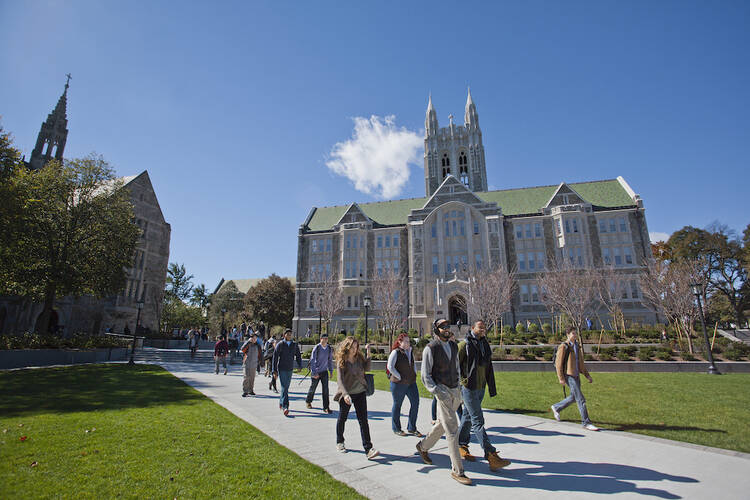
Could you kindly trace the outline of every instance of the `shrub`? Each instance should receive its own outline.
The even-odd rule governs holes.
[[[545,352],[543,356],[543,359],[546,361],[552,361],[553,359],[553,353],[551,352]]]
[[[601,353],[613,357],[618,353],[618,347],[616,346],[611,346],[613,347],[609,347],[603,348],[601,349]],[[600,358],[601,360],[601,355]]]
[[[601,361],[613,361],[614,359],[614,357],[610,354],[602,352],[601,354],[600,352],[599,359]]]
[[[531,333],[539,333],[540,331],[539,325],[535,323],[531,323],[528,330]]]
[[[518,333],[524,333],[526,332],[526,328],[524,324],[520,321],[516,323],[515,330]]]
[[[301,357],[304,359],[310,359],[312,351],[305,351],[301,353]]]
[[[432,340],[431,336],[427,335],[416,341],[415,347],[419,348],[423,348]]]
[[[500,347],[493,349],[492,354],[492,360],[497,360],[495,361],[504,360],[506,357],[506,353],[505,349],[499,348]]]
[[[619,348],[620,351],[625,353],[630,357],[634,356],[635,355],[638,348],[635,346],[624,346]]]
[[[686,352],[681,354],[681,358],[685,361],[696,361],[696,357],[689,353],[690,352]]]
[[[550,324],[548,323],[543,323],[542,326],[542,332],[547,336],[551,335],[552,332],[552,328]]]
[[[112,348],[119,347],[127,347],[129,344],[129,339],[125,338],[105,335],[97,335],[93,336],[79,333],[70,338],[63,338],[53,335],[42,335],[34,333],[26,333],[22,335],[14,335],[0,336],[0,350],[15,349],[53,349],[57,348],[78,349]]]
[[[586,353],[585,355],[584,353],[584,360],[586,361],[590,361],[594,359],[593,355],[591,354]]]
[[[653,350],[650,348],[641,348],[638,352],[638,359],[642,361],[650,361],[653,354]]]
[[[515,333],[511,325],[505,325],[502,327],[502,331],[503,335],[507,336],[512,334]]]
[[[623,350],[621,350],[621,351],[617,353],[617,359],[621,361],[630,361],[631,358],[629,354]]]
[[[510,355],[514,357],[515,358],[519,358],[523,357],[526,353],[526,349],[518,347],[517,347],[510,350]]]
[[[670,361],[672,358],[672,354],[671,350],[667,351],[668,350],[659,350],[656,354],[656,358],[663,361]]]

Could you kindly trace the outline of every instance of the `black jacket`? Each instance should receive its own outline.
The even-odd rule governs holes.
[[[478,368],[482,350],[486,353],[486,367],[485,378],[490,397],[497,395],[493,368],[492,364],[491,347],[485,336],[480,339],[475,337],[473,331],[467,335],[465,342],[465,358],[461,348],[459,351],[459,362],[461,381],[468,389],[473,390],[477,389],[476,372]]]
[[[273,357],[272,372],[287,371],[292,371],[294,367],[294,362],[296,357],[297,367],[301,369],[302,367],[302,362],[300,350],[296,342],[291,341],[289,345],[283,339],[277,342]]]

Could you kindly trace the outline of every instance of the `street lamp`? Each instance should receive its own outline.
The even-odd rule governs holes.
[[[222,316],[221,329],[220,333],[220,337],[224,335],[225,325],[225,314],[227,311],[226,307],[221,309]]]
[[[133,339],[130,358],[129,363],[130,365],[134,365],[134,353],[136,341],[136,336],[138,331],[141,311],[143,309],[144,303],[141,299],[136,304],[137,310],[137,314],[136,323],[133,335]]]
[[[370,296],[365,295],[363,299],[363,303],[365,308],[365,344],[369,343],[368,342],[368,315],[369,309],[371,305],[371,300]]]
[[[708,338],[705,322],[701,301],[701,296],[703,288],[701,283],[692,283],[690,286],[692,292],[695,296],[697,301],[699,310],[706,347],[708,354],[708,358],[710,363],[708,373],[717,375],[721,374],[715,365],[711,350],[711,347]]]

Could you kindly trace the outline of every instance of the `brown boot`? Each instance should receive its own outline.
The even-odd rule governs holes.
[[[423,451],[421,447],[421,441],[416,444],[416,449],[424,463],[428,465],[432,465],[433,463],[432,459],[430,458],[428,453],[427,451]]]
[[[477,458],[470,454],[468,446],[459,446],[459,452],[462,459],[467,461],[474,462]]]
[[[489,463],[489,467],[492,472],[496,471],[507,466],[511,464],[509,460],[501,458],[496,452],[492,452],[487,455],[487,459]]]
[[[451,477],[458,482],[465,485],[471,485],[473,481],[464,474],[463,473],[459,475],[454,472],[451,472]]]

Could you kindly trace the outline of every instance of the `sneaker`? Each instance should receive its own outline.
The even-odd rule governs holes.
[[[228,370],[226,369],[225,369],[223,374],[226,375],[227,375]]]
[[[423,438],[424,436],[422,433],[417,430],[407,430],[406,433],[412,436],[415,436],[419,438]]]
[[[366,455],[368,460],[372,460],[373,459],[379,455],[379,451],[373,448],[371,448],[367,453]]]
[[[331,414],[332,412],[332,410],[328,408],[327,408],[322,411],[327,414]]]
[[[309,409],[312,409],[312,404],[310,403],[306,403],[306,407]]]
[[[511,464],[512,463],[508,460],[500,457],[497,452],[492,452],[486,455],[486,459],[488,460],[489,464],[490,471],[494,472],[498,470]]]
[[[451,477],[458,482],[465,485],[471,485],[472,483],[471,479],[467,477],[464,473],[458,474],[454,473],[456,472],[451,472]]]
[[[254,391],[250,391],[249,394],[250,395],[255,396],[256,394],[255,395]]]
[[[395,435],[403,437],[407,436],[407,433],[402,430],[396,430],[398,431],[394,431],[394,433]]]
[[[283,408],[283,413],[285,417],[289,415],[289,410],[290,409],[286,408],[284,410]]]
[[[551,408],[555,420],[559,421],[561,420],[560,415],[560,413],[556,410],[554,406],[549,407]]]
[[[347,451],[343,442],[339,443],[337,443],[336,447],[338,452],[344,453]]]
[[[585,425],[584,424],[584,429],[591,431],[599,431],[600,429],[594,425],[590,423]]]
[[[421,441],[416,444],[416,449],[421,458],[424,463],[428,465],[432,465],[434,463],[433,462],[429,455],[427,451],[423,451],[421,447]]]
[[[473,462],[477,459],[472,454],[471,456],[468,445],[463,445],[465,446],[459,446],[459,452],[462,459],[468,461]]]
[[[244,392],[243,391],[242,396],[243,398],[248,396],[248,393]]]

